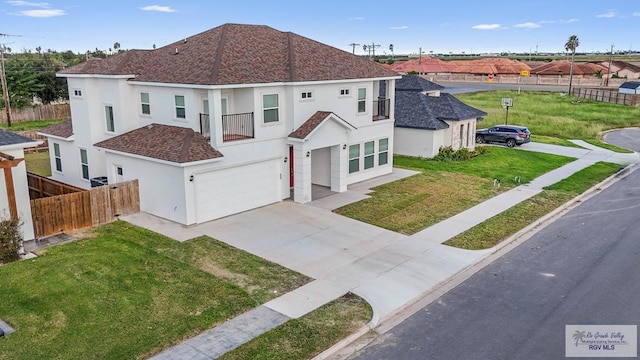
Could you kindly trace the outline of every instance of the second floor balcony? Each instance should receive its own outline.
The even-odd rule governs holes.
[[[377,101],[373,101],[373,121],[388,119],[390,118],[390,99],[379,98]]]
[[[252,139],[255,137],[254,124],[254,113],[252,112],[246,113],[232,114],[222,115],[222,138],[223,142],[238,141],[248,139]],[[207,138],[210,138],[211,134],[211,126],[209,114],[200,114],[200,124],[201,134]]]

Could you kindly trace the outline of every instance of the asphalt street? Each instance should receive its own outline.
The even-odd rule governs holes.
[[[604,138],[605,141],[611,144],[622,147],[639,152],[640,152],[640,128],[636,128],[632,129],[615,130],[605,133]]]
[[[640,171],[635,171],[572,210],[499,259],[482,269],[462,284],[381,336],[350,359],[559,359],[565,357],[565,324],[625,324],[636,325],[640,323],[640,213]]]

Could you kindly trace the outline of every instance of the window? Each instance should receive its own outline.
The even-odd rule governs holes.
[[[180,95],[176,95],[174,96],[175,100],[175,104],[176,118],[181,119],[186,119],[186,113],[185,100],[184,96]]]
[[[467,127],[467,135],[466,133],[467,144],[471,144],[470,131],[471,125],[470,123]]]
[[[110,105],[106,105],[105,107],[106,121],[106,131],[109,132],[115,132],[115,127],[114,116],[113,107]]]
[[[349,148],[349,174],[354,173],[359,171],[360,157],[360,147],[359,143],[354,145],[350,145]]]
[[[123,168],[119,166],[117,166],[116,169],[116,175],[121,176],[123,176]]]
[[[150,106],[149,93],[140,93],[141,105],[141,113],[145,115],[150,115]]]
[[[459,136],[460,140],[460,147],[462,148],[464,145],[464,124],[461,124],[460,127],[460,132]]]
[[[54,149],[55,167],[57,172],[62,172],[62,163],[61,156],[60,147],[58,143],[54,143],[53,145]]]
[[[312,97],[312,92],[310,91],[305,91],[301,93],[301,99],[306,100],[310,100]]]
[[[366,112],[366,88],[359,88],[358,91],[358,113],[362,113]]]
[[[267,95],[263,95],[263,122],[266,123],[279,122],[278,107],[278,94],[269,94]]]
[[[374,167],[375,149],[375,144],[374,140],[369,142],[365,142],[364,145],[364,169],[368,169]]]
[[[85,179],[89,180],[89,173],[88,158],[86,149],[80,149],[80,154],[82,173],[82,178]]]
[[[76,97],[82,97],[82,90],[80,89],[74,89],[73,91],[73,95]]]
[[[350,94],[350,90],[347,88],[343,88],[345,89],[340,89],[340,96],[349,96]]]
[[[388,140],[389,139],[385,138],[379,140],[379,148],[378,161],[378,165],[384,165],[388,163]]]

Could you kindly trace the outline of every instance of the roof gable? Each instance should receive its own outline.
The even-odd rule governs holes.
[[[97,143],[94,146],[120,152],[132,154],[181,164],[191,162],[215,159],[223,156],[220,152],[213,148],[203,136],[189,128],[158,124],[154,123],[111,138]]]
[[[298,139],[304,140],[308,138],[327,121],[330,119],[332,119],[339,124],[349,129],[357,129],[355,127],[346,121],[331,112],[323,111],[318,111],[315,113],[293,132],[288,135],[289,138]]]
[[[262,25],[225,24],[154,50],[136,50],[99,60],[91,60],[77,66],[58,72],[62,76],[72,74],[120,75],[135,74],[135,81],[208,85],[218,85],[314,81],[371,78],[388,78],[398,76],[394,72],[373,61],[369,60],[290,32],[284,32]]]

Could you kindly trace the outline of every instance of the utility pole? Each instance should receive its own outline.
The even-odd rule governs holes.
[[[6,76],[4,62],[4,44],[0,48],[0,74],[2,90],[3,97],[6,116],[7,122],[7,126],[11,127],[11,112],[7,86],[6,80]]]
[[[608,86],[609,84],[610,73],[612,64],[613,52],[614,45],[612,43],[611,47],[609,60],[608,65],[608,70],[606,76],[605,82],[605,86]]]
[[[357,43],[352,43],[348,45],[352,47],[352,54],[355,54],[355,47],[361,45]]]

